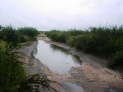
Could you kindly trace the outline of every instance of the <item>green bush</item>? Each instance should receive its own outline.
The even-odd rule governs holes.
[[[25,78],[25,73],[23,68],[19,60],[18,59],[17,53],[13,52],[9,47],[9,46],[6,42],[2,41],[0,41],[0,91],[3,92],[18,92],[18,88],[19,88],[21,83]]]
[[[25,28],[20,28],[16,31],[19,31],[20,34],[26,36],[30,37],[31,40],[35,38],[39,33],[35,28],[27,27],[23,27]]]
[[[49,32],[46,33],[52,40],[57,41],[63,43],[67,42],[66,41],[66,38],[67,34],[66,36],[65,32],[61,32],[54,30],[53,31],[48,33]]]
[[[18,43],[26,42],[27,41],[34,40],[35,38],[39,33],[36,29],[32,28],[26,28],[28,27],[22,28],[16,29],[18,30],[11,28],[13,27],[2,27],[2,29],[0,31],[0,40],[3,40],[9,43],[9,45],[10,43],[12,47],[17,47]]]
[[[70,46],[74,47],[76,38],[75,36],[69,36],[67,40],[66,39],[66,43]]]
[[[53,40],[54,41],[65,43],[69,45],[70,46],[75,47],[75,48],[85,52],[94,54],[107,57],[109,58],[109,57],[111,58],[111,62],[110,62],[113,66],[113,62],[118,63],[118,64],[120,63],[116,61],[122,61],[121,57],[123,57],[123,53],[122,55],[123,49],[123,26],[120,27],[112,27],[108,28],[104,27],[100,27],[98,28],[94,27],[84,31],[80,30],[74,30],[62,31],[62,32],[57,30],[53,31],[45,32],[47,36]],[[123,61],[121,64],[123,65]],[[114,65],[116,65],[115,63]]]
[[[19,88],[25,85],[22,84],[25,83],[26,77],[26,76],[22,63],[18,60],[20,60],[18,55],[19,55],[18,53],[14,52],[17,47],[23,42],[31,41],[38,35],[38,31],[36,29],[32,28],[24,28],[16,29],[18,30],[11,28],[13,27],[4,27],[0,26],[0,92],[19,92],[19,89],[23,89],[24,91],[22,92],[31,92],[26,90],[29,90],[24,88]],[[26,83],[25,86],[27,86]]]
[[[18,42],[19,44],[20,40],[20,37],[18,33],[17,34],[16,30],[11,27],[5,27],[1,30],[3,31],[0,31],[0,39],[8,42],[9,43],[10,43],[14,46],[16,46]]]
[[[112,57],[113,61],[114,62],[111,62],[110,66],[113,67],[121,66],[123,63],[123,50],[119,51],[118,50],[115,54],[114,53]]]

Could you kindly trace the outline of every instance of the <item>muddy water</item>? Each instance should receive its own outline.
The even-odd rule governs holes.
[[[53,72],[61,74],[67,74],[72,67],[76,67],[80,66],[80,62],[79,58],[76,58],[78,57],[72,55],[64,49],[56,46],[55,45],[51,45],[51,44],[44,42],[46,41],[40,40],[38,42],[37,50],[37,54],[36,52],[35,57],[39,59],[39,60],[50,68]]]
[[[74,56],[71,54],[66,50],[57,46],[53,45],[50,44],[42,40],[38,40],[37,50],[35,54],[34,52],[34,56],[38,59],[44,64],[48,66],[48,68],[52,70],[54,72],[60,74],[65,74],[63,75],[67,74],[68,75],[71,68],[74,67],[79,67],[81,63],[80,59],[76,56]],[[65,90],[65,92],[84,92],[82,87],[78,86],[76,83],[64,82],[62,83],[61,83],[63,87]]]

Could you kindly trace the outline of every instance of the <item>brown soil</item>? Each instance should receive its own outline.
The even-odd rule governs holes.
[[[120,73],[118,72],[116,72],[110,69],[105,66],[102,66],[96,62],[97,63],[93,62],[95,63],[91,62],[88,62],[84,61],[80,67],[74,68],[71,69],[71,74],[72,76],[68,78],[69,77],[65,78],[66,77],[62,76],[62,79],[59,80],[71,81],[75,82],[82,86],[85,90],[85,92],[123,92],[123,79]],[[38,39],[43,40],[49,43],[49,44],[53,44],[64,48],[68,50],[73,50],[70,47],[64,44],[58,43],[59,42],[54,42],[50,40],[47,38],[43,38],[39,37]],[[52,77],[56,79],[58,78]],[[80,57],[82,56],[80,55],[79,55]],[[104,62],[103,58],[101,61],[103,60]]]
[[[63,83],[65,82],[69,82],[76,83],[83,88],[84,88],[84,92],[123,92],[123,80],[121,76],[118,72],[115,72],[105,67],[101,67],[100,64],[92,63],[94,64],[85,61],[81,66],[76,68],[72,68],[70,72],[71,74],[71,76],[67,76],[54,73],[45,65],[42,64],[41,61],[38,60],[31,56],[33,51],[36,47],[36,42],[35,42],[31,45],[26,47],[26,46],[20,49],[19,52],[23,53],[23,58],[22,58],[25,64],[25,68],[27,72],[29,75],[43,72],[44,73],[46,74],[48,78],[51,82],[50,83],[51,88],[55,89],[58,92],[68,92],[63,87]],[[51,41],[47,38],[42,37],[44,38],[39,37],[38,39],[43,40],[44,40],[49,43],[52,44],[65,48],[70,50],[70,47],[66,46],[66,45]],[[44,92],[56,92],[52,90],[51,90],[41,89]],[[116,91],[111,91],[114,89]]]

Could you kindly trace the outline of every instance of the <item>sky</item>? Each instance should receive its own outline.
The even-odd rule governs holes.
[[[34,27],[41,30],[47,30],[58,29],[62,30],[73,29],[81,29],[90,27],[107,26],[111,26],[118,25],[118,26],[123,24],[123,0],[0,0],[0,25],[7,25],[15,27],[22,27],[26,26],[30,27]]]

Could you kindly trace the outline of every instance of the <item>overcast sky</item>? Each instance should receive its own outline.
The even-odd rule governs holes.
[[[118,25],[122,25],[123,23],[123,0],[0,0],[0,25],[11,25],[15,27],[30,26],[35,27],[42,30],[61,29],[65,29],[78,28],[76,29],[86,28],[91,26],[95,26]]]

